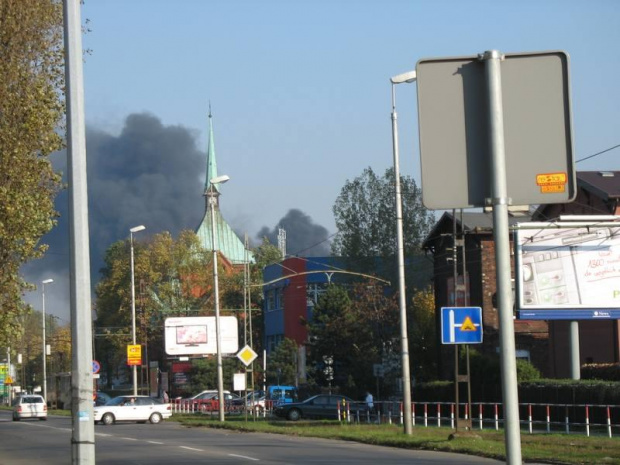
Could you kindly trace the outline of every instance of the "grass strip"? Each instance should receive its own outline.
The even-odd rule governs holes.
[[[505,460],[504,431],[478,430],[449,439],[450,435],[454,432],[451,428],[426,427],[413,427],[413,435],[405,435],[401,425],[350,424],[333,421],[305,421],[293,422],[269,419],[248,419],[230,416],[224,423],[205,415],[174,415],[172,419],[189,427],[201,427],[218,428],[242,432],[257,432],[343,440],[383,446],[460,453]],[[522,457],[525,462],[533,462],[555,464],[620,464],[620,438],[614,438],[560,434],[535,434],[521,433]]]

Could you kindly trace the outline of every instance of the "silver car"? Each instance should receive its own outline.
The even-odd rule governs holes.
[[[143,423],[148,421],[153,424],[160,423],[163,419],[171,417],[172,413],[171,407],[169,403],[164,403],[160,400],[146,396],[120,396],[112,399],[104,405],[95,407],[93,411],[95,423],[101,423],[105,425],[110,425],[118,421],[129,421]]]
[[[12,417],[13,421],[18,421],[27,418],[38,418],[41,420],[47,420],[47,406],[45,401],[41,395],[22,395],[13,401],[13,412]]]

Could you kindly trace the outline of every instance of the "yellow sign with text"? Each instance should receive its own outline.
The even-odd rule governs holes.
[[[137,344],[135,345],[127,345],[127,366],[140,366],[142,361],[141,346]]]

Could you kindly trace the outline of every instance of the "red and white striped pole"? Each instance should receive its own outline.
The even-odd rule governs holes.
[[[546,407],[546,416],[547,428],[547,432],[550,433],[550,407],[548,404]]]
[[[588,438],[590,435],[589,415],[589,407],[587,404],[585,407],[585,414],[586,430],[586,434]]]
[[[451,428],[455,429],[454,428],[454,404],[451,404]]]
[[[532,405],[530,404],[528,404],[528,422],[529,432],[531,435],[533,431],[532,418]]]
[[[610,412],[610,408],[608,405],[606,409],[607,417],[607,421],[608,437],[611,438],[612,436],[611,421]]]
[[[441,405],[439,402],[437,405],[437,426],[440,427],[441,427]]]
[[[495,410],[494,416],[495,420],[495,429],[497,430],[499,429],[498,412],[498,404],[495,404],[494,410]]]
[[[483,403],[479,404],[479,427],[481,431],[483,428]]]

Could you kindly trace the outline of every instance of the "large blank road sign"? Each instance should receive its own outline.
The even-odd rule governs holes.
[[[488,105],[485,62],[475,56],[469,57],[423,59],[416,63],[423,203],[427,208],[440,209],[482,207],[491,196],[491,161],[488,128]],[[573,200],[576,194],[571,123],[571,110],[568,55],[560,51],[521,54],[507,54],[501,64],[501,72],[507,182],[507,192],[512,205],[563,203]]]

